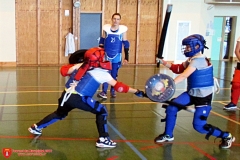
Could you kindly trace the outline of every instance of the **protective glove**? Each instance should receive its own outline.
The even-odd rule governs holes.
[[[147,97],[147,96],[144,91],[138,90],[137,88],[137,90],[134,94],[139,97]]]
[[[159,62],[159,63],[164,65],[164,66],[168,63],[164,60],[159,58],[156,58],[156,61]]]

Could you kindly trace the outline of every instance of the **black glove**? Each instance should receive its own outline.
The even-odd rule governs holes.
[[[144,91],[138,90],[137,88],[137,90],[134,94],[139,97],[147,97],[147,96]]]

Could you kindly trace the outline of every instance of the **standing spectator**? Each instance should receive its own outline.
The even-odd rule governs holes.
[[[237,43],[235,49],[235,54],[238,60],[237,67],[236,66],[235,70],[231,84],[232,84],[231,91],[231,102],[226,105],[225,105],[223,109],[226,110],[232,110],[237,108],[237,105],[240,94],[240,61],[239,63],[240,59],[240,36],[237,40]]]
[[[118,71],[122,64],[122,46],[124,46],[125,57],[124,58],[123,65],[128,63],[129,59],[129,50],[130,44],[128,40],[127,39],[127,32],[128,28],[124,25],[120,25],[121,17],[122,16],[118,13],[114,13],[112,16],[112,24],[107,24],[103,26],[103,32],[102,37],[101,37],[99,42],[99,46],[105,49],[105,59],[111,62],[112,64],[112,69],[110,72],[111,75],[116,81],[118,76]],[[98,96],[105,99],[107,98],[107,93],[108,85],[109,84],[105,83],[102,86],[102,92],[98,94]],[[117,97],[115,91],[113,87],[111,87],[110,92],[112,98],[113,98]]]

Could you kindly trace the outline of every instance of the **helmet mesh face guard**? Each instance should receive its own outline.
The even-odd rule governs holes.
[[[187,37],[182,40],[182,49],[181,49],[183,54],[187,57],[193,57],[193,56],[201,51],[203,53],[205,46],[204,46],[206,42],[203,37],[203,36],[196,34],[192,35],[191,35]]]

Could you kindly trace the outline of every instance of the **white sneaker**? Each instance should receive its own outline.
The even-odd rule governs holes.
[[[32,126],[28,128],[28,131],[33,134],[37,135],[41,135],[42,133],[42,129],[38,129],[36,124],[33,124]]]
[[[116,147],[117,143],[112,141],[109,137],[100,137],[96,143],[96,147],[104,148],[105,147],[110,147],[111,148]]]

